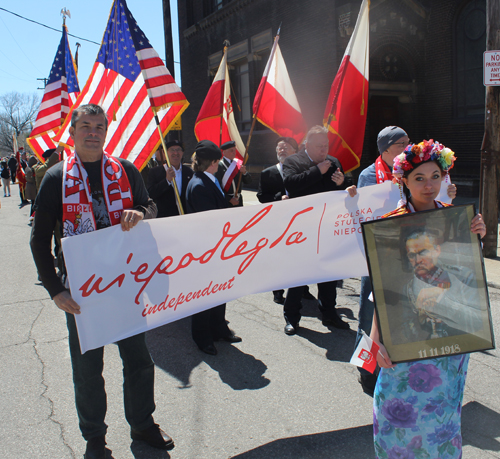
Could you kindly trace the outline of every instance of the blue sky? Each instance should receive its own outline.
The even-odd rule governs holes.
[[[62,22],[60,11],[64,7],[70,11],[71,19],[67,18],[66,23],[69,33],[85,39],[100,43],[108,20],[112,0],[20,0],[14,1],[0,0],[0,7],[58,30],[54,31],[27,21],[0,9],[0,95],[12,91],[24,93],[38,92],[42,97],[43,91],[37,91],[37,87],[43,87],[43,83],[36,78],[47,78],[61,38]],[[162,0],[127,0],[127,5],[141,28],[161,58],[165,59]],[[82,45],[79,49],[79,71],[78,76],[80,88],[83,87],[90,73],[99,49],[98,45],[70,36],[69,40],[72,53],[76,51],[76,41]],[[174,41],[174,61],[179,62],[177,31],[177,0],[171,0]],[[179,84],[180,65],[175,63],[176,80]]]

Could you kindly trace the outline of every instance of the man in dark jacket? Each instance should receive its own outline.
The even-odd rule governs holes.
[[[149,195],[156,203],[158,210],[158,218],[174,216],[180,214],[174,188],[176,186],[179,194],[184,214],[186,211],[186,201],[185,199],[187,186],[193,175],[193,172],[191,168],[182,164],[181,165],[184,151],[182,144],[177,140],[173,140],[166,143],[167,153],[170,164],[170,168],[165,164],[154,167],[149,171],[147,182],[147,188]]]
[[[107,426],[104,422],[107,408],[103,372],[103,347],[81,353],[75,315],[81,313],[80,307],[72,298],[71,293],[55,272],[50,244],[57,222],[64,236],[78,237],[82,233],[99,230],[114,225],[120,225],[124,231],[129,231],[142,220],[156,217],[156,206],[149,198],[140,174],[133,164],[123,159],[116,159],[104,153],[103,149],[107,131],[108,122],[105,112],[97,105],[89,104],[77,108],[72,115],[70,133],[75,145],[75,153],[47,171],[41,185],[35,205],[36,210],[31,239],[31,247],[36,266],[44,286],[57,306],[66,313],[76,404],[81,433],[87,442],[85,459],[105,459]],[[154,396],[154,365],[146,345],[144,332],[117,342],[123,364],[125,414],[131,428],[131,439],[144,441],[156,448],[169,449],[174,446],[171,438],[155,423],[152,415],[155,409]]]
[[[328,155],[328,130],[321,126],[316,126],[310,129],[306,137],[305,148],[297,153],[286,158],[283,164],[284,184],[290,198],[305,196],[323,192],[342,190],[346,189],[348,185],[340,163],[337,159]],[[319,307],[322,314],[322,322],[324,326],[331,325],[337,328],[348,329],[349,325],[341,319],[336,310],[336,293],[337,281],[329,281],[318,284],[318,295]],[[285,333],[289,335],[295,334],[301,317],[300,313],[302,297],[304,286],[289,288],[284,305],[284,314],[286,322]]]

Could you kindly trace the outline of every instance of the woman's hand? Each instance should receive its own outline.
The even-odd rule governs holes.
[[[457,192],[457,188],[455,184],[449,184],[447,188],[447,193],[448,197],[452,200],[455,199]]]
[[[390,358],[384,345],[380,343],[376,343],[380,346],[379,352],[377,354],[377,361],[378,365],[382,368],[392,368],[396,366],[397,365],[393,364]]]
[[[481,214],[477,214],[472,220],[471,223],[471,232],[475,234],[479,234],[482,239],[486,234],[486,226],[483,219]]]

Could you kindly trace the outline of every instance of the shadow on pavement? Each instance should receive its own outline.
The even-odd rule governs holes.
[[[251,355],[241,352],[237,346],[224,342],[215,342],[219,354],[215,356],[207,355],[198,350],[191,337],[190,317],[152,330],[147,333],[147,340],[149,349],[156,366],[180,381],[182,389],[190,387],[190,376],[192,371],[203,361],[220,374],[221,380],[235,390],[260,389],[268,385],[271,381],[263,376],[267,369],[265,364]]]
[[[496,438],[500,437],[500,414],[483,405],[478,402],[472,401],[463,406],[462,411],[462,432],[464,445],[470,445],[479,449],[497,452],[500,452],[500,443]]]
[[[352,330],[342,330],[331,327],[325,328],[325,333],[309,329],[300,327],[296,335],[306,339],[318,347],[326,350],[326,358],[331,361],[349,362],[352,356],[354,349],[354,345],[356,337],[356,331]]]
[[[373,435],[373,429],[372,425],[366,425],[348,429],[294,437],[279,439],[233,457],[231,459],[260,459],[264,458],[283,459],[367,459],[374,458]]]
[[[170,459],[170,454],[166,450],[162,450],[154,448],[148,445],[143,443],[144,442],[133,441],[130,448],[134,458],[137,459]]]

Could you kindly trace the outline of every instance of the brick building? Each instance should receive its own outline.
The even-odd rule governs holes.
[[[370,79],[367,123],[361,167],[353,172],[354,177],[377,157],[376,136],[380,129],[390,124],[403,126],[413,141],[433,138],[452,148],[459,159],[453,173],[453,180],[459,184],[461,194],[477,195],[480,171],[480,150],[484,126],[484,89],[482,77],[482,58],[486,45],[486,0],[372,0],[370,11]],[[247,138],[251,124],[253,99],[263,73],[277,29],[281,23],[280,45],[303,115],[309,126],[321,123],[327,97],[359,12],[360,1],[325,0],[178,0],[179,30],[183,91],[191,104],[182,119],[186,156],[195,146],[194,123],[221,59],[224,39],[229,41],[228,60],[230,64],[230,76],[237,102],[233,101],[237,121],[244,143]],[[249,168],[258,180],[258,171],[276,162],[274,144],[277,135],[257,123],[249,149]]]

